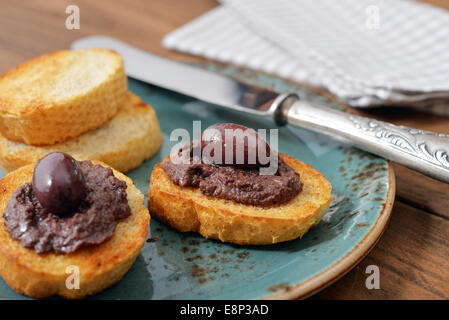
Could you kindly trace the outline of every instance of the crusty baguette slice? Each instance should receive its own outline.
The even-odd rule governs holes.
[[[162,136],[156,115],[152,107],[143,103],[142,99],[132,94],[128,93],[124,104],[113,118],[99,128],[59,144],[48,146],[31,146],[21,143],[12,141],[0,135],[0,165],[6,173],[28,164],[33,163],[48,153],[55,151],[64,152],[80,159],[94,159],[102,161],[122,172],[126,172],[140,165],[144,160],[149,158],[157,152],[162,142]]]
[[[153,217],[182,232],[192,231],[197,232],[205,237],[238,244],[248,244],[255,245],[270,244],[295,239],[302,236],[312,227],[318,224],[331,202],[331,185],[320,172],[305,164],[285,154],[281,154],[285,162],[300,174],[300,178],[304,185],[301,193],[287,203],[268,207],[259,207],[241,204],[218,198],[204,195],[199,189],[191,188],[183,188],[172,183],[160,165],[156,165],[151,175],[150,186],[148,193],[148,203],[150,211]]]
[[[119,222],[112,238],[97,246],[82,248],[72,253],[66,254],[49,253],[37,254],[34,250],[23,247],[20,242],[11,238],[4,224],[3,214],[14,191],[20,186],[32,180],[34,165],[28,165],[9,174],[0,181],[0,274],[10,287],[20,293],[37,298],[42,298],[57,295],[71,299],[78,299],[95,294],[117,283],[126,273],[133,264],[145,242],[148,231],[150,216],[147,209],[143,203],[144,199],[142,194],[133,184],[132,180],[115,170],[114,176],[127,183],[127,195],[132,214],[127,218]],[[68,266],[75,266],[79,268],[80,289],[67,289],[66,281],[70,274],[66,272]],[[98,161],[92,161],[96,164],[106,165]]]
[[[120,55],[114,51],[103,49],[76,50],[68,50],[58,51],[35,58],[24,63],[0,77],[0,132],[9,139],[33,145],[48,145],[64,141],[96,128],[112,117],[126,98],[127,86],[127,78],[124,71],[123,61]]]

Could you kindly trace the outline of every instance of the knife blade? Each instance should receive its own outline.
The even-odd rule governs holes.
[[[72,45],[72,49],[101,48],[111,49],[118,52],[124,58],[125,70],[128,76],[157,86],[184,94],[206,102],[242,111],[260,115],[264,115],[264,111],[279,94],[269,90],[261,89],[251,86],[229,77],[223,77],[212,72],[189,66],[185,64],[165,59],[128,45],[112,38],[101,36],[93,36],[76,40]]]
[[[245,84],[233,78],[224,76],[192,66],[160,57],[134,47],[113,38],[102,36],[89,36],[75,41],[72,45],[72,49],[105,48],[114,50],[123,56],[125,66],[125,70],[128,76],[167,89],[174,91],[220,106],[235,110],[273,119],[280,125],[289,124],[305,128],[349,141],[358,148],[397,162],[443,182],[449,183],[449,136],[402,126],[398,126],[388,123],[368,118],[353,115],[300,99],[295,93],[279,94],[272,91]]]

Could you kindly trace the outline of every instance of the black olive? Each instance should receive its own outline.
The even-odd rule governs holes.
[[[255,169],[269,164],[268,160],[271,150],[269,144],[252,129],[232,123],[214,124],[204,130],[201,136],[202,162],[224,166],[232,166],[245,169]],[[214,153],[221,149],[221,156]]]
[[[64,215],[73,212],[79,205],[85,196],[87,188],[84,177],[78,162],[69,155],[62,153],[55,152],[47,155],[39,160],[34,170],[32,185],[33,191],[37,200],[47,211],[57,215]]]

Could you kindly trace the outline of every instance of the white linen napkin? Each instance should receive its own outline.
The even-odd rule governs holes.
[[[364,107],[382,105],[400,105],[418,107],[434,112],[449,114],[449,13],[432,6],[408,0],[260,0],[222,0],[222,5],[167,35],[162,41],[165,47],[266,72],[327,89],[343,101],[355,107]]]

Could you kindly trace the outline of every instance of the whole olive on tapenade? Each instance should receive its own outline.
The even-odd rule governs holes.
[[[48,211],[57,215],[64,215],[73,212],[79,206],[80,202],[84,199],[87,189],[84,177],[78,162],[68,154],[55,152],[47,155],[39,160],[34,170],[32,184],[33,191],[38,202]]]
[[[255,169],[269,164],[268,161],[271,151],[269,144],[253,129],[231,123],[223,123],[213,125],[204,130],[201,136],[201,148],[203,152],[203,162],[225,166],[231,166],[244,169]],[[215,150],[221,150],[221,158],[219,155],[215,156]],[[267,157],[266,161],[260,157]],[[225,156],[232,152],[232,155]]]

